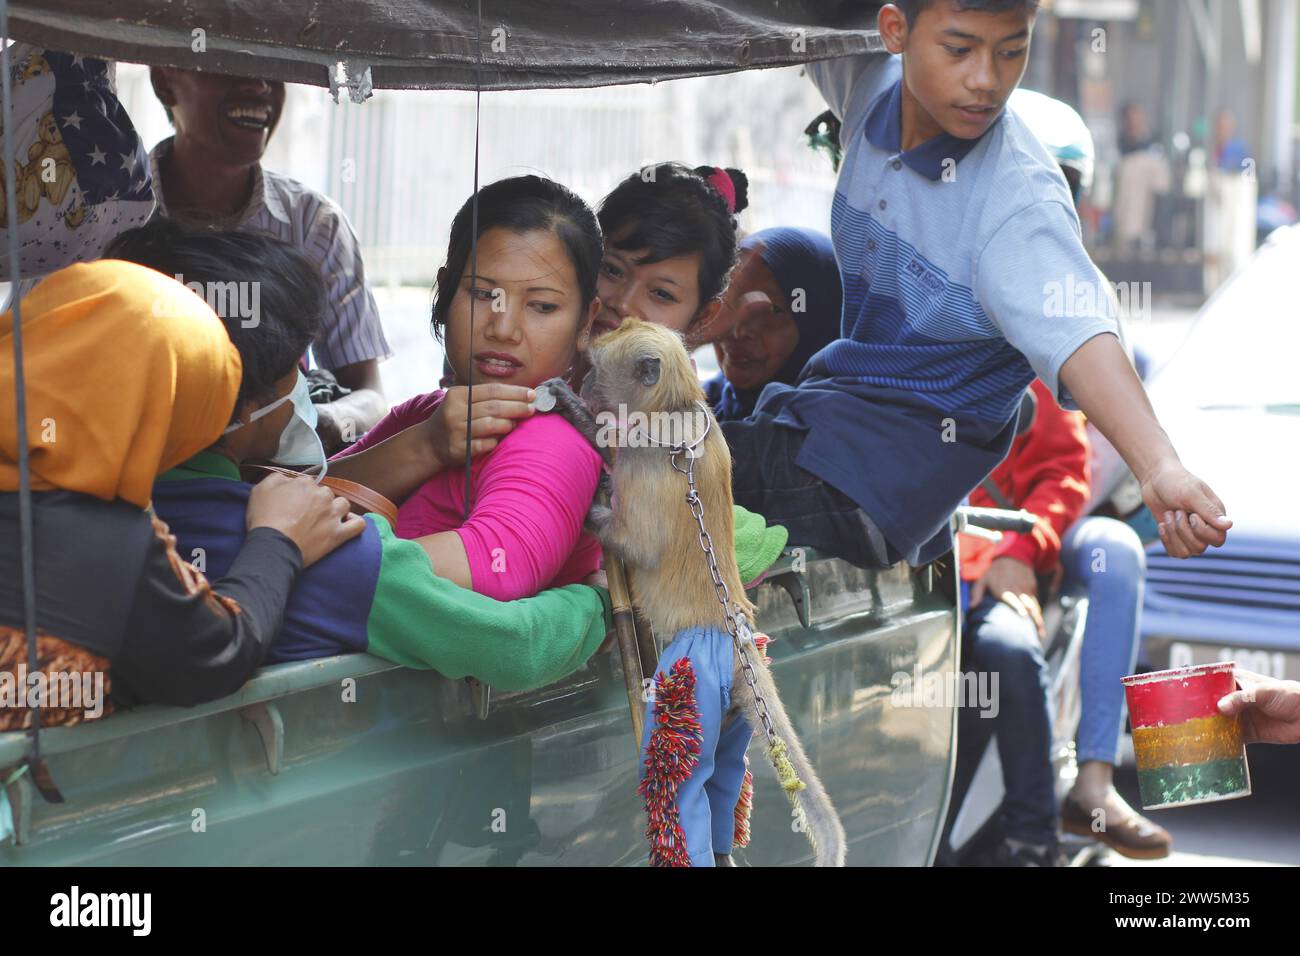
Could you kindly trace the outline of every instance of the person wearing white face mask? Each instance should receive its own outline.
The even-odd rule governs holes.
[[[89,708],[40,705],[45,727],[97,719],[122,706],[150,703],[190,706],[231,694],[260,666],[279,631],[293,586],[305,570],[364,531],[364,520],[348,514],[347,501],[306,480],[275,476],[250,493],[241,512],[237,545],[219,574],[185,563],[194,553],[177,550],[173,534],[150,506],[154,480],[220,436],[236,403],[242,374],[241,358],[212,309],[174,280],[133,263],[107,261],[72,265],[47,277],[22,303],[27,435],[38,436],[42,421],[57,418],[60,441],[29,441],[30,458],[23,469],[12,406],[0,412],[0,554],[0,682],[10,681],[24,669],[79,673],[99,688]],[[21,593],[19,542],[23,470],[32,490],[32,569],[39,587],[33,607]],[[16,315],[0,315],[0,388],[12,396],[15,378],[11,344]],[[0,709],[0,732],[33,726],[35,713],[23,705]],[[30,661],[24,609],[34,614],[37,661]]]
[[[528,599],[501,603],[434,574],[427,552],[417,542],[399,539],[383,516],[365,515],[363,533],[302,574],[290,595],[279,634],[265,661],[271,663],[365,651],[406,666],[435,669],[447,677],[474,676],[501,690],[528,690],[558,680],[583,663],[603,642],[609,629],[608,594],[591,581],[548,590]],[[320,274],[292,247],[266,234],[215,230],[190,231],[164,219],[120,235],[105,255],[140,262],[166,274],[206,282],[258,282],[261,311],[255,324],[223,316],[228,334],[243,359],[243,377],[233,417],[217,442],[161,475],[153,488],[153,508],[169,523],[182,555],[203,554],[208,574],[217,575],[239,554],[252,487],[241,478],[242,465],[268,461],[298,467],[322,464],[297,360],[317,328],[322,290]]]
[[[225,436],[261,421],[288,403],[291,409],[288,419],[280,428],[277,448],[267,460],[278,465],[305,469],[314,476],[318,484],[328,472],[328,463],[323,445],[316,430],[317,420],[316,406],[311,402],[308,380],[299,367],[294,373],[294,382],[290,391],[248,415],[247,420],[231,424],[224,432]],[[283,413],[263,428],[269,430],[283,417]]]

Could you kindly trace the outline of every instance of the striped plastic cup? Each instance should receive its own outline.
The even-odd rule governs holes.
[[[1251,794],[1249,772],[1239,718],[1220,714],[1216,702],[1236,689],[1234,674],[1235,662],[1221,662],[1122,677],[1132,726],[1142,808],[1157,809],[1243,797]]]

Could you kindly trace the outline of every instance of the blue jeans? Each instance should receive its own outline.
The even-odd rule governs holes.
[[[692,867],[714,867],[714,853],[726,855],[732,853],[736,810],[746,770],[745,755],[754,731],[744,715],[738,715],[726,726],[721,723],[730,706],[734,656],[730,634],[716,627],[692,627],[679,632],[664,649],[655,671],[655,687],[680,659],[688,658],[695,679],[693,701],[698,721],[700,749],[689,775],[676,786],[675,802]],[[658,702],[652,696],[646,706],[644,731],[641,747],[641,779],[648,771],[646,759],[654,732],[658,727]]]
[[[748,419],[720,423],[733,457],[733,491],[735,503],[762,515],[770,523],[787,527],[790,544],[814,548],[864,568],[888,568],[903,558],[886,540],[873,519],[847,495],[795,464],[806,433],[774,423],[772,416],[757,413]]]
[[[1035,624],[987,593],[965,619],[963,663],[966,669],[998,675],[998,716],[965,720],[964,725],[975,731],[974,752],[982,751],[988,730],[996,733],[1006,795],[1002,807],[1003,831],[1008,837],[1038,845],[1055,845],[1057,815],[1051,754],[1051,718],[1048,701],[1049,685],[1046,664]]]
[[[1140,610],[1142,605],[1145,575],[1145,553],[1138,535],[1125,523],[1105,517],[1084,517],[1069,528],[1062,542],[1063,593],[1087,594],[1089,603],[1081,656],[1081,715],[1077,738],[1077,760],[1116,763],[1126,701],[1120,678],[1133,672],[1138,652]]]

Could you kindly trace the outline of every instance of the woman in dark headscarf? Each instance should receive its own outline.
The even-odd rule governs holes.
[[[752,234],[740,245],[741,253],[757,249],[760,262],[743,270],[743,287],[731,286],[726,294],[741,316],[729,335],[713,344],[722,373],[704,385],[718,420],[743,419],[751,414],[764,386],[772,381],[794,385],[809,357],[840,336],[841,284],[830,238],[821,233],[803,228],[778,227]]]

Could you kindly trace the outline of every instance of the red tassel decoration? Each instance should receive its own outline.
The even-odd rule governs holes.
[[[690,777],[697,763],[703,737],[695,695],[696,678],[689,658],[683,657],[673,664],[668,674],[658,675],[655,688],[654,724],[645,758],[646,774],[637,791],[644,798],[647,815],[646,837],[650,847],[650,866],[691,866],[685,834],[681,826],[676,798],[678,787]]]
[[[737,848],[747,847],[750,841],[750,819],[752,810],[753,794],[753,775],[747,768],[742,781],[742,786],[734,812],[734,827],[733,845]],[[746,766],[748,762],[746,757]]]

